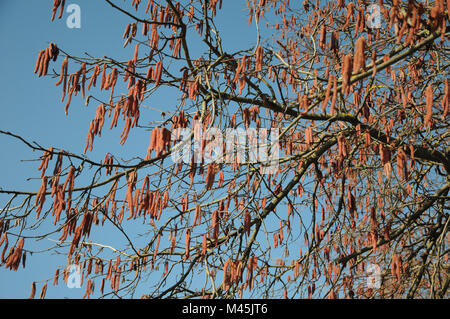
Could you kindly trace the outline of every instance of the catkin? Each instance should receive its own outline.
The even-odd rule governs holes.
[[[225,262],[223,272],[223,288],[224,290],[228,290],[230,288],[229,281],[229,276],[228,271],[230,264],[231,260],[229,259]]]
[[[150,145],[149,149],[151,150],[155,150],[157,147],[158,142],[159,138],[159,128],[157,127],[155,127],[152,132],[151,137]]]
[[[450,20],[450,0],[445,1],[447,2],[447,8],[448,20]]]
[[[339,35],[335,32],[333,31],[331,35],[330,49],[334,52],[337,53],[339,50]]]
[[[60,268],[56,269],[55,276],[54,274],[53,286],[57,285],[58,284],[59,274],[59,269]]]
[[[346,96],[347,94],[348,96],[349,92],[351,75],[352,75],[353,61],[353,56],[351,53],[344,56],[342,68],[342,90]]]
[[[62,63],[61,66],[60,77],[58,81],[54,84],[57,86],[61,84],[63,80],[67,73],[68,58],[66,57]]]
[[[326,25],[322,25],[320,32],[319,47],[323,50],[325,50],[326,42]]]
[[[5,261],[5,254],[7,250],[9,244],[8,243],[8,239],[6,233],[7,232],[5,232],[2,238],[2,242],[6,243],[5,244],[4,248],[3,249],[2,254],[0,259],[3,264]]]
[[[331,89],[332,83],[332,76],[330,73],[328,80],[328,82],[326,90],[325,97],[322,104],[322,112],[325,112],[326,107],[330,98]]]
[[[127,24],[126,28],[123,35],[123,39],[128,38],[130,31],[131,24]]]
[[[36,284],[34,281],[32,284],[31,293],[28,299],[34,299],[36,290]]]
[[[219,231],[218,211],[216,210],[215,210],[212,215],[212,222],[213,234],[213,238],[217,245],[217,242]]]
[[[189,259],[190,249],[190,240],[191,232],[190,228],[187,228],[185,235],[185,253],[184,260],[188,260]]]
[[[250,211],[248,210],[246,210],[244,214],[244,232],[248,235],[250,234],[251,218]]]
[[[34,73],[37,73],[40,68],[41,60],[44,53],[44,50],[41,50],[38,55],[35,66],[34,71]]]
[[[397,153],[397,174],[402,178],[400,179],[405,180],[406,176],[406,171],[407,167],[406,162],[406,155],[403,149],[399,149]]]
[[[48,71],[48,68],[52,53],[51,49],[49,46],[46,50],[46,54],[44,56],[43,71],[42,75],[44,76],[47,75]]]
[[[431,84],[426,88],[425,94],[426,102],[426,113],[424,121],[425,126],[431,126],[431,122],[433,113],[432,106],[433,108],[433,88]]]
[[[47,283],[45,283],[42,288],[40,294],[40,299],[44,299],[46,294],[47,287]]]
[[[105,88],[104,87],[106,82],[106,63],[103,64],[102,75],[101,80],[101,84],[100,88],[101,90]]]
[[[356,42],[355,55],[353,66],[353,72],[357,73],[364,69],[365,67],[365,49],[366,41],[364,37],[360,37]]]
[[[442,99],[442,106],[443,110],[442,119],[445,120],[448,113],[450,100],[450,88],[449,84],[448,79],[445,80],[444,95]],[[447,0],[447,3],[450,3],[450,0]]]
[[[333,82],[333,94],[330,107],[330,114],[333,115],[334,115],[335,111],[335,106],[337,98],[337,78],[333,75],[331,75]]]
[[[258,72],[262,71],[263,57],[263,48],[260,46],[259,46],[256,51],[256,56],[255,71]]]
[[[65,0],[62,0],[60,8],[60,12],[58,16],[58,19],[61,19],[62,17],[63,11],[64,13]]]
[[[206,232],[203,236],[202,243],[202,254],[203,256],[206,255],[207,249],[207,237]]]
[[[218,182],[218,186],[220,189],[223,185],[224,181],[224,174],[222,169],[219,173]]]
[[[312,127],[310,125],[305,131],[305,142],[308,147],[312,145],[313,141]]]
[[[47,184],[47,176],[44,176],[42,179],[42,183],[37,195],[36,196],[36,200],[35,204],[37,205],[39,202],[39,205],[37,209],[36,210],[37,214],[36,218],[38,219],[43,205],[45,201],[46,188]]]
[[[44,71],[47,58],[48,60],[47,53],[48,55],[48,50],[46,49],[42,51],[44,52],[43,53],[40,60],[39,65],[38,76],[41,77],[44,73]]]
[[[97,77],[100,72],[100,68],[99,65],[95,65],[93,73],[88,84],[88,90],[90,90],[91,85],[96,86],[96,81]]]
[[[215,165],[213,164],[212,164],[208,165],[208,166],[206,178],[206,189],[209,190],[211,189],[215,179]]]
[[[153,260],[155,260],[158,252],[160,241],[161,237],[161,233],[158,233],[157,239],[156,246],[154,251]]]
[[[133,58],[133,62],[136,63],[137,63],[138,58],[139,44],[138,42],[135,47],[134,55]]]
[[[162,75],[162,62],[160,61],[158,61],[155,67],[155,71],[153,77],[154,77],[155,85],[156,86],[158,86],[160,83]]]

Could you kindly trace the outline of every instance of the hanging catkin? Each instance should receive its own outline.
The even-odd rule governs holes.
[[[57,86],[61,84],[63,80],[67,75],[68,58],[66,57],[62,63],[61,66],[60,77],[58,81],[54,84]]]
[[[100,72],[100,68],[99,65],[95,65],[93,73],[88,84],[88,90],[90,89],[91,85],[96,86],[96,81],[97,77]]]
[[[450,20],[450,0],[445,1],[447,2],[447,8],[448,20]]]
[[[34,299],[36,291],[36,284],[34,281],[32,284],[31,293],[28,299]]]
[[[207,249],[207,237],[206,232],[203,236],[202,243],[202,254],[203,256],[206,255]]]
[[[322,112],[325,112],[326,107],[330,98],[330,95],[332,83],[333,79],[331,74],[330,73],[328,80],[328,82],[326,90],[325,97],[322,103]]]
[[[153,75],[155,83],[155,86],[158,86],[160,83],[162,75],[162,62],[160,61],[158,61],[155,67],[155,71]]]
[[[54,276],[53,285],[54,286],[58,284],[59,274],[59,268],[57,268]]]
[[[320,32],[319,47],[323,50],[325,50],[326,42],[326,25],[322,25]]]
[[[255,67],[255,71],[258,72],[262,71],[263,57],[263,47],[259,46],[256,51],[256,58]]]
[[[40,294],[40,299],[44,299],[46,294],[47,287],[47,283],[45,283],[42,288]]]
[[[337,98],[337,78],[333,75],[331,75],[333,82],[333,94],[330,107],[330,114],[333,115],[334,115],[335,111],[335,106]]]
[[[106,63],[103,63],[102,73],[101,82],[100,88],[101,90],[105,88],[104,87],[106,82]]]
[[[215,167],[214,163],[212,163],[208,165],[208,167],[206,177],[206,189],[209,190],[211,189],[215,179]]]
[[[443,110],[442,119],[445,120],[448,113],[450,100],[450,88],[449,83],[447,78],[445,81],[444,94],[442,100],[442,106]],[[450,3],[450,0],[447,0],[447,3]],[[450,20],[450,15],[449,18]]]
[[[191,232],[190,228],[187,228],[185,235],[185,251],[184,260],[188,260],[189,259],[190,251],[190,242]]]
[[[365,49],[366,41],[364,37],[360,37],[356,42],[355,55],[353,66],[353,72],[358,73],[365,68]]]
[[[224,175],[223,170],[220,170],[219,175],[218,182],[218,186],[220,189],[223,185],[224,181]]]
[[[217,241],[219,233],[219,227],[218,212],[219,211],[215,210],[212,215],[212,223],[213,235],[213,239],[216,243],[217,245]]]
[[[153,256],[153,263],[156,259],[159,247],[161,237],[161,233],[158,233],[156,245]]]
[[[339,36],[334,30],[331,35],[330,49],[334,52],[337,53],[339,50]]]
[[[431,126],[431,122],[433,113],[432,106],[433,108],[433,88],[431,84],[426,88],[425,94],[426,102],[426,113],[424,121],[424,125],[427,126]]]
[[[342,67],[342,90],[345,95],[349,94],[350,81],[352,73],[353,63],[353,56],[351,53],[344,56]]]

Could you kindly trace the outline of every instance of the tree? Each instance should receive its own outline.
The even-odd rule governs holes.
[[[111,7],[128,16],[131,22],[124,27],[123,45],[135,47],[134,54],[127,62],[109,57],[74,56],[53,43],[39,53],[34,72],[39,76],[58,78],[66,114],[76,98],[90,106],[96,101],[96,116],[90,123],[84,154],[40,146],[10,132],[0,131],[43,153],[38,171],[42,183],[38,191],[0,189],[0,193],[11,195],[0,214],[1,266],[17,271],[25,259],[28,241],[57,233],[60,237],[53,249],[67,256],[67,265],[80,265],[86,298],[98,291],[103,296],[133,296],[136,288],[145,283],[146,291],[142,298],[218,298],[251,297],[274,298],[448,298],[449,277],[448,273],[450,158],[448,113],[450,92],[448,80],[450,1],[404,1],[379,1],[374,5],[364,1],[323,2],[306,0],[301,4],[287,0],[247,0],[249,22],[258,30],[254,43],[237,51],[228,50],[215,23],[223,0],[166,0],[130,1],[120,5],[112,0],[105,0]],[[133,130],[148,136],[142,152],[124,160],[114,156],[114,150],[97,159],[87,156],[101,139],[105,123],[112,131],[123,125],[120,144],[126,145]],[[178,104],[168,106],[159,119],[141,118],[144,102],[149,105],[156,94],[178,97]],[[100,241],[103,227],[114,231],[114,247]],[[54,0],[52,20],[64,11],[64,1]],[[69,269],[57,269],[54,277],[68,280]],[[44,223],[51,224],[52,232],[41,232]],[[60,72],[50,69],[59,62]],[[46,283],[40,294],[45,295]]]

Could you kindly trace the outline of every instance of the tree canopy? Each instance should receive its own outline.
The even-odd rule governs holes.
[[[450,160],[449,129],[450,1],[331,1],[247,0],[248,24],[255,27],[255,37],[246,47],[234,48],[220,37],[223,31],[215,22],[227,4],[221,0],[105,0],[106,4],[130,19],[117,39],[135,51],[127,60],[116,59],[113,51],[96,58],[83,51],[69,52],[52,42],[38,53],[34,73],[62,92],[60,102],[67,115],[81,105],[97,109],[86,136],[83,155],[49,145],[41,146],[13,132],[0,131],[41,154],[35,171],[42,184],[37,190],[10,189],[3,184],[0,193],[8,197],[0,211],[0,240],[1,266],[16,272],[26,266],[27,242],[57,235],[57,240],[51,250],[67,256],[67,266],[79,265],[85,297],[204,298],[448,298],[449,274],[449,218]],[[140,154],[128,154],[128,159],[115,156],[114,146],[103,156],[90,156],[109,130],[122,132],[117,147],[123,148],[140,134],[147,140]],[[155,96],[166,96],[168,103],[158,118],[147,116]],[[55,268],[48,285],[70,280],[70,267]],[[54,0],[51,20],[63,17],[65,0]],[[135,296],[136,287],[146,287],[144,295]],[[44,298],[47,281],[40,289]],[[33,282],[31,298],[38,287]]]

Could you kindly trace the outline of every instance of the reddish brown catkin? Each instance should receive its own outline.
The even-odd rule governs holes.
[[[53,286],[57,285],[58,284],[59,274],[59,269],[60,268],[56,269],[55,276],[54,274]]]
[[[364,69],[365,65],[365,49],[366,41],[364,37],[360,37],[357,41],[356,44],[355,53],[355,57],[353,67],[353,72],[357,73]]]
[[[206,189],[209,190],[211,189],[214,182],[215,176],[215,168],[213,164],[210,164],[208,167],[206,178]]]
[[[92,84],[95,88],[96,83],[96,79],[100,71],[100,68],[97,64],[94,68],[94,70],[90,80],[88,84],[88,89],[89,91]]]
[[[47,58],[48,50],[46,49],[42,51],[44,52],[43,53],[40,60],[39,65],[38,76],[41,77],[43,75]]]
[[[47,287],[47,283],[45,283],[42,288],[40,294],[40,299],[44,299],[46,294]]]
[[[325,50],[326,42],[326,26],[324,25],[322,25],[320,32],[319,47],[323,50]]]
[[[63,18],[62,17],[63,11],[64,13],[65,0],[62,0],[60,8],[60,12],[58,18],[59,19]]]
[[[207,235],[205,234],[203,235],[202,244],[202,255],[206,255],[207,249]]]
[[[330,74],[328,79],[328,83],[327,85],[325,97],[322,104],[322,111],[325,112],[325,110],[330,98],[330,95],[332,83],[332,75]]]
[[[224,174],[222,169],[219,173],[218,184],[218,186],[220,189],[223,185],[224,181]]]
[[[184,260],[185,260],[189,259],[190,249],[190,243],[191,231],[189,227],[186,231],[185,236],[185,253]]]
[[[44,55],[44,50],[41,50],[38,55],[35,66],[34,71],[34,73],[37,73],[40,68],[40,66],[43,53]]]
[[[442,119],[445,120],[448,113],[450,100],[450,88],[449,83],[447,78],[445,81],[444,95],[442,101],[442,106],[443,110]],[[450,0],[447,0],[447,3],[450,3]]]
[[[128,38],[129,36],[131,24],[127,24],[126,28],[123,35],[123,39]]]
[[[57,10],[59,5],[60,0],[55,0],[53,4],[52,14],[51,18],[51,22],[52,20],[53,22],[56,15]]]
[[[28,299],[34,299],[36,291],[36,284],[34,281],[32,284],[31,293]]]
[[[330,49],[334,52],[337,53],[339,50],[339,35],[334,32],[333,30],[331,37]]]
[[[447,8],[448,20],[450,20],[450,0],[445,1],[447,2]]]
[[[427,87],[427,88],[425,92],[426,102],[426,113],[424,121],[425,126],[431,126],[431,122],[433,113],[433,108],[432,110],[433,104],[433,88],[431,84]]]
[[[101,90],[105,88],[104,87],[106,82],[106,63],[103,64],[102,75],[101,80],[101,84],[100,88]]]
[[[350,81],[352,73],[353,63],[353,56],[352,54],[348,54],[344,56],[344,59],[342,67],[342,90],[345,95],[348,95],[350,86]]]
[[[376,58],[376,50],[373,50],[371,58],[372,60],[372,69],[373,67],[372,77],[375,77],[377,71]]]
[[[47,75],[48,71],[49,63],[51,59],[52,55],[52,51],[50,47],[49,46],[46,50],[45,61],[44,60],[43,70],[43,74],[41,75]]]
[[[66,57],[62,63],[61,66],[60,76],[59,80],[55,83],[55,86],[57,86],[61,84],[67,72],[68,58]]]
[[[155,68],[154,78],[155,82],[155,86],[158,86],[160,83],[162,75],[162,62],[160,61],[158,61]]]
[[[156,246],[154,251],[153,260],[155,260],[158,252],[160,242],[161,236],[160,232],[157,237],[157,239]]]
[[[337,98],[337,78],[333,75],[332,74],[333,84],[333,94],[330,107],[330,114],[333,115],[334,115],[335,111],[335,106]]]
[[[133,61],[136,65],[138,59],[139,45],[139,43],[137,43],[135,47],[134,55],[133,57]]]
[[[255,71],[258,72],[262,71],[263,57],[263,47],[259,46],[256,51],[256,60]]]
[[[83,62],[80,69],[82,77],[81,81],[81,85],[82,97],[84,100],[85,96],[85,91],[86,73],[86,64],[87,63]]]

